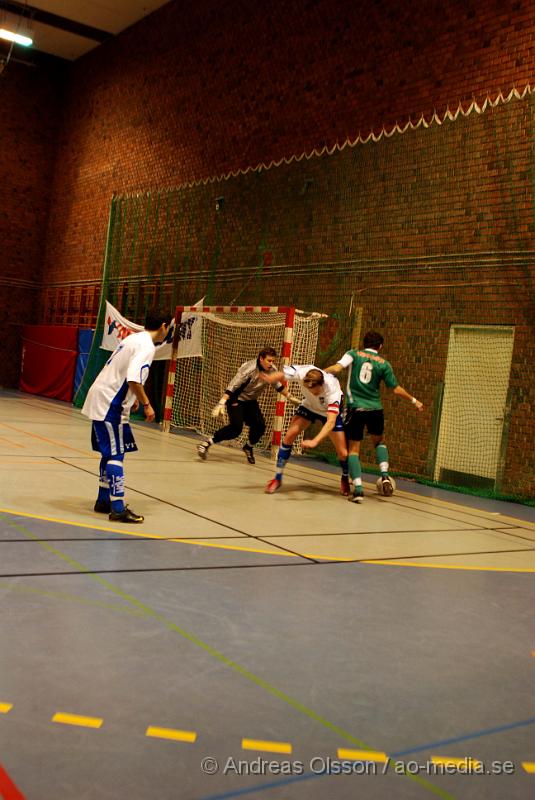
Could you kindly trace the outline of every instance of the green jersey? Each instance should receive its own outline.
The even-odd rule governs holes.
[[[377,410],[382,409],[380,390],[381,380],[385,383],[387,387],[392,389],[397,387],[398,383],[390,363],[378,355],[377,351],[370,348],[363,350],[348,350],[337,363],[345,367],[351,365],[351,369],[346,390],[347,403],[348,407],[369,410]]]

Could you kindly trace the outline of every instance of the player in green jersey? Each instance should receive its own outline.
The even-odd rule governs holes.
[[[363,350],[348,350],[337,363],[326,368],[326,372],[336,374],[351,365],[351,370],[346,392],[346,400],[347,410],[345,428],[348,441],[348,452],[349,472],[353,485],[353,492],[348,496],[350,501],[360,503],[363,497],[362,472],[360,457],[360,447],[365,428],[371,436],[381,474],[382,484],[382,493],[386,496],[392,496],[394,488],[388,474],[389,462],[388,450],[383,438],[384,428],[384,417],[380,391],[381,381],[397,395],[410,401],[418,411],[423,411],[423,404],[398,384],[391,365],[379,355],[384,340],[380,332],[370,331],[364,335]]]

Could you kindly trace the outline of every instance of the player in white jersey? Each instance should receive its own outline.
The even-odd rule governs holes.
[[[142,406],[147,421],[154,421],[155,414],[144,387],[155,352],[155,344],[165,340],[172,317],[158,309],[147,312],[144,331],[128,335],[112,354],[88,391],[82,410],[83,414],[92,420],[92,447],[101,454],[98,498],[93,506],[96,512],[109,514],[110,521],[130,523],[142,523],[144,517],[133,512],[124,502],[124,475],[123,462],[125,453],[138,450],[129,422],[130,411]]]
[[[283,368],[283,371],[263,376],[264,381],[273,382],[280,380],[297,380],[304,396],[291,421],[278,452],[277,461],[277,470],[275,476],[267,485],[265,491],[270,494],[278,490],[282,483],[283,471],[290,457],[293,444],[298,435],[308,428],[312,422],[319,421],[324,424],[314,438],[302,442],[303,449],[311,449],[328,436],[334,444],[342,470],[340,493],[348,496],[350,490],[348,474],[347,449],[341,413],[342,391],[337,379],[312,365],[291,365]]]

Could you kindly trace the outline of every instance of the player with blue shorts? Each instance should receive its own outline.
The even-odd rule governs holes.
[[[126,452],[133,452],[138,449],[129,423],[130,412],[142,405],[147,422],[154,421],[155,414],[144,387],[155,352],[155,345],[165,340],[172,317],[158,309],[147,312],[144,331],[128,335],[112,354],[88,391],[82,410],[83,414],[92,420],[92,447],[101,454],[98,496],[94,506],[96,512],[109,514],[110,521],[128,523],[141,523],[145,518],[133,512],[124,502],[124,477],[123,460]]]

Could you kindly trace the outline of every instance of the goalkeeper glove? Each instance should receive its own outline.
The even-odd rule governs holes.
[[[215,407],[214,407],[212,411],[212,415],[214,418],[224,414],[226,409],[226,400],[225,398],[221,398],[221,399]]]

